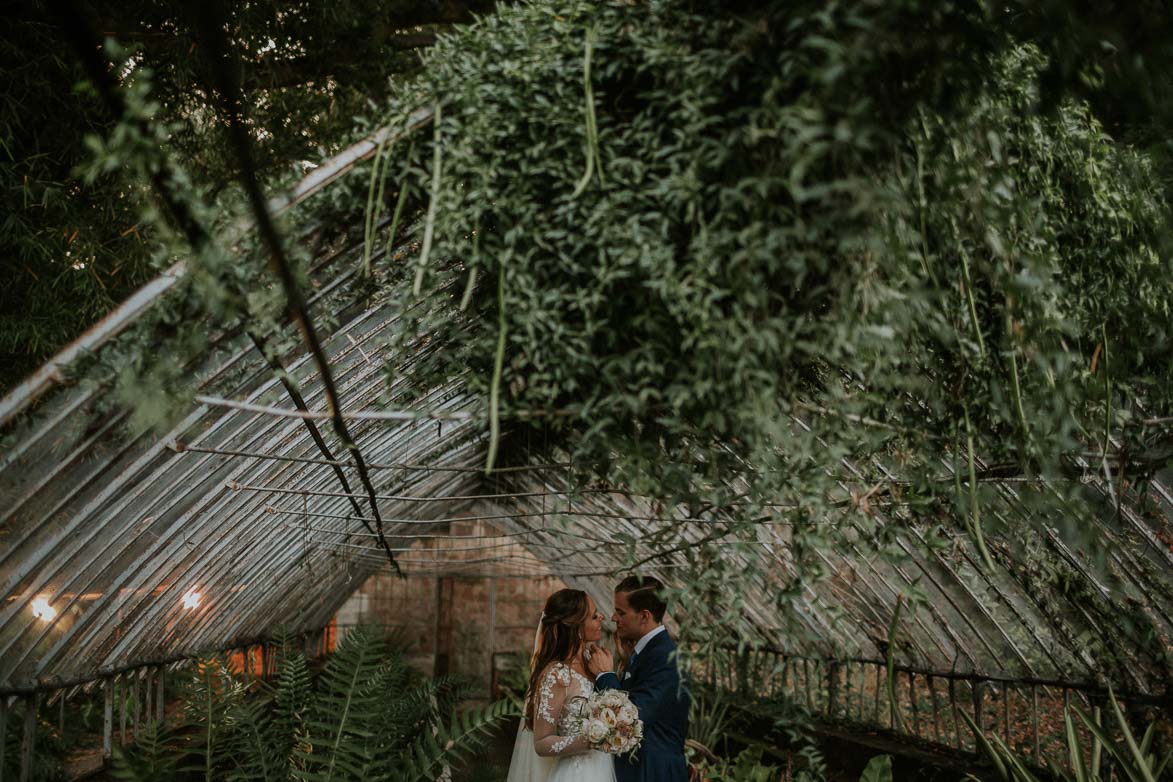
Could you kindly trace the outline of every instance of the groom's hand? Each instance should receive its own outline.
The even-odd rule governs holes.
[[[596,677],[603,673],[613,671],[613,658],[611,652],[607,649],[601,646],[596,645],[591,647],[591,655],[588,664],[588,668],[592,675]]]

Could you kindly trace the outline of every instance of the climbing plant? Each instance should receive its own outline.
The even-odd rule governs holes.
[[[722,558],[705,550],[755,543],[758,522],[786,524],[785,578],[771,594],[787,604],[826,569],[822,553],[853,545],[885,551],[901,521],[921,526],[931,539],[967,540],[984,570],[1023,549],[1032,526],[1056,523],[1072,545],[1106,544],[1105,522],[1173,456],[1171,310],[1168,204],[1159,160],[1109,136],[1087,103],[1053,94],[1053,59],[1032,42],[1012,36],[1008,17],[948,3],[909,32],[918,4],[763,4],[565,2],[508,8],[437,44],[419,81],[391,104],[392,126],[420,105],[435,105],[434,126],[406,145],[381,151],[375,181],[398,212],[406,192],[421,221],[419,251],[384,270],[386,291],[409,313],[392,355],[407,355],[422,335],[444,346],[404,376],[391,361],[387,376],[425,391],[457,374],[486,401],[486,421],[515,432],[528,428],[567,447],[581,484],[601,481],[653,499],[654,506],[732,521],[701,539],[656,540],[661,550],[687,549],[694,567],[680,597],[701,600],[734,582],[749,590],[765,577],[753,559]],[[1015,479],[1013,522],[996,479]],[[1074,477],[1098,483],[1105,499],[1090,501]],[[752,625],[734,598],[727,619]]]

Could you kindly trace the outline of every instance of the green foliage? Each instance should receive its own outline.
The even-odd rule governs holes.
[[[423,396],[444,379],[460,376],[487,401],[485,419],[511,422],[515,437],[556,442],[570,453],[576,485],[611,484],[654,499],[650,506],[733,520],[698,539],[675,530],[645,543],[658,553],[677,552],[695,577],[680,587],[676,603],[721,613],[686,629],[753,632],[736,596],[766,584],[784,619],[798,616],[806,582],[825,576],[822,552],[850,549],[900,557],[890,546],[898,526],[882,523],[875,512],[975,546],[985,567],[1014,559],[1034,524],[1059,527],[1070,545],[1104,544],[1105,503],[1090,503],[1070,477],[1085,475],[1116,497],[1173,459],[1173,282],[1162,271],[1170,247],[1165,189],[1154,160],[1107,135],[1086,104],[1062,99],[1046,114],[1039,90],[1049,61],[1031,41],[1016,37],[1010,16],[947,4],[791,3],[579,2],[509,7],[438,43],[416,87],[398,97],[391,115],[440,101],[438,123],[403,158],[385,153],[389,181],[425,193],[426,248],[406,269],[388,266],[387,292],[407,311],[393,355],[411,355],[421,337],[443,346],[403,375],[395,364],[388,374]],[[786,573],[762,572],[760,557],[735,562],[725,554],[757,545],[759,522],[785,523],[789,535]],[[1130,644],[1164,659],[1149,619],[1139,612],[1117,623]],[[1024,481],[1009,526],[986,466]],[[863,502],[842,484],[847,456],[862,474],[845,478],[871,489]],[[1039,555],[1061,564],[1063,555],[1051,541]],[[900,476],[901,488],[888,487],[886,469]]]
[[[694,680],[690,686],[691,703],[686,751],[690,764],[730,779],[754,778],[770,765],[761,762],[762,753],[784,746],[788,755],[788,768],[794,763],[793,779],[808,782],[828,779],[828,765],[810,728],[810,715],[800,706],[786,699],[766,696],[768,677],[774,673],[766,666],[749,659],[743,673],[737,673],[738,690],[729,689],[717,683]],[[719,668],[731,668],[734,664],[730,658],[717,654],[713,664]],[[733,757],[730,746],[743,748]]]
[[[861,775],[860,782],[893,782],[892,763],[892,759],[890,755],[879,755],[870,759],[867,765]]]
[[[245,694],[245,683],[233,675],[224,656],[219,655],[196,662],[194,673],[181,687],[181,697],[184,703],[185,729],[182,733],[185,743],[181,770],[192,772],[207,782],[214,780],[222,763],[231,759],[240,742],[238,724]]]
[[[762,760],[763,749],[759,746],[752,746],[743,750],[732,760],[719,759],[703,766],[704,778],[713,782],[767,782],[780,778],[780,769]]]
[[[524,707],[524,696],[529,684],[531,675],[530,664],[530,659],[524,655],[517,655],[506,658],[508,663],[500,673],[500,685],[506,697],[514,704],[520,713]]]
[[[694,686],[690,693],[690,709],[688,727],[688,738],[698,743],[708,751],[716,751],[724,739],[730,718],[731,698],[724,689],[700,687]]]
[[[1076,705],[1064,710],[1066,757],[1061,760],[1047,757],[1047,768],[1052,778],[1070,782],[1099,782],[1104,779],[1107,766],[1102,763],[1106,753],[1112,760],[1113,778],[1137,782],[1160,782],[1168,777],[1173,749],[1167,750],[1162,758],[1154,745],[1156,722],[1150,722],[1142,737],[1138,740],[1123,713],[1119,702],[1110,690],[1109,702],[1118,733],[1115,737],[1105,727],[1098,707],[1091,715]],[[983,752],[1003,782],[1038,782],[1039,776],[1030,762],[1013,751],[994,732],[986,736],[967,713],[961,712]],[[1076,716],[1087,731],[1087,741],[1076,728]]]
[[[61,761],[65,750],[71,745],[76,725],[71,725],[72,720],[66,722],[67,736],[61,736],[50,712],[42,702],[36,716],[36,734],[30,771],[30,782],[58,782],[69,779]],[[5,746],[3,767],[0,772],[5,779],[19,779],[24,717],[28,701],[15,699],[8,710],[4,735],[0,737]]]
[[[111,174],[85,184],[73,169],[91,155],[86,136],[104,133],[110,126],[92,95],[73,91],[81,75],[72,55],[38,2],[12,6],[4,35],[0,35],[0,67],[7,76],[0,88],[0,251],[0,270],[6,283],[0,290],[0,390],[12,386],[55,350],[106,313],[151,275],[150,250],[144,241],[149,229],[138,221],[140,189]]]
[[[138,157],[107,153],[126,128],[86,89],[75,89],[83,77],[74,52],[61,32],[55,4],[31,0],[11,6],[0,40],[0,67],[7,76],[0,88],[0,259],[5,286],[0,290],[0,391],[13,385],[184,252],[172,246],[146,179],[137,172]],[[437,3],[427,0],[345,0],[332,4],[228,3],[225,23],[244,68],[244,87],[256,144],[255,159],[266,182],[280,181],[345,145],[355,132],[354,119],[420,65],[414,47],[427,44],[435,31],[492,7],[484,0]],[[86,2],[96,21],[95,44],[106,36],[133,52],[133,59],[114,68],[128,87],[146,73],[154,83],[154,118],[164,132],[158,147],[195,176],[192,184],[206,200],[230,204],[237,163],[227,144],[222,121],[210,107],[205,48],[193,46],[192,14],[186,2]],[[100,162],[95,176],[82,175],[96,154]]]
[[[311,746],[308,722],[312,693],[312,681],[304,655],[288,649],[283,643],[282,659],[279,665],[277,688],[274,694],[272,716],[274,727],[273,733],[278,756],[284,759],[288,772],[295,775],[304,771],[303,759]]]
[[[481,709],[465,711],[455,715],[449,725],[421,732],[409,750],[403,754],[398,778],[415,782],[438,778],[444,765],[454,760],[468,760],[473,757],[472,753],[489,739],[497,723],[507,717],[516,716],[517,712],[512,703],[504,699]]]
[[[321,675],[318,697],[309,713],[308,726],[310,751],[303,756],[307,769],[301,779],[327,781],[348,778],[361,778],[372,763],[371,729],[380,713],[380,702],[382,695],[380,640],[374,633],[359,631],[350,634],[329,659]]]
[[[133,749],[128,749],[116,744],[112,749],[110,775],[116,779],[126,782],[140,782],[144,780],[168,780],[174,778],[180,758],[173,744],[174,738],[170,739],[164,736],[157,722],[151,721],[145,723],[136,735]]]
[[[501,721],[520,712],[507,700],[480,708],[460,709],[471,693],[468,685],[454,678],[426,679],[407,667],[400,642],[368,627],[351,630],[316,676],[309,674],[304,656],[284,644],[274,685],[261,681],[246,682],[230,672],[220,657],[202,661],[183,693],[185,723],[166,734],[147,733],[145,743],[118,755],[116,766],[120,779],[156,782],[195,779],[265,782],[290,780],[348,782],[361,779],[367,782],[432,779],[437,768],[468,760]]]
[[[279,722],[279,706],[275,707],[267,698],[246,698],[233,705],[229,715],[229,729],[225,738],[225,758],[231,758],[231,766],[225,778],[234,782],[269,782],[288,778],[288,767],[293,765],[290,755],[290,748],[296,741],[298,725],[288,726]]]

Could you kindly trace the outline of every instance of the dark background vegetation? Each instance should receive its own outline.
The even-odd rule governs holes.
[[[146,190],[137,190],[114,170],[90,183],[77,170],[94,157],[87,136],[106,137],[116,125],[93,93],[81,87],[82,67],[62,32],[53,3],[19,0],[5,6],[6,19],[0,34],[0,286],[0,392],[5,392],[155,274],[158,243],[141,216]],[[249,110],[260,173],[272,182],[321,161],[354,137],[355,120],[421,65],[417,49],[433,42],[435,33],[492,8],[486,0],[340,0],[336,2],[263,2],[229,2],[229,38],[242,64],[242,85]],[[211,203],[234,181],[236,162],[227,144],[223,119],[210,109],[210,66],[196,40],[188,3],[147,0],[143,2],[97,2],[86,4],[97,31],[134,51],[135,67],[153,72],[153,98],[158,104],[156,120],[170,127],[171,152]]]
[[[115,125],[92,94],[78,86],[83,77],[75,54],[66,43],[50,3],[20,0],[7,6],[0,39],[0,201],[0,391],[7,390],[152,276],[156,249],[151,228],[140,219],[142,196],[114,172],[88,184],[76,171],[92,157],[86,136],[107,134]],[[385,99],[397,83],[420,67],[417,47],[429,45],[437,31],[492,9],[488,0],[342,0],[328,3],[230,2],[229,35],[244,66],[243,82],[262,175],[277,179],[336,150],[354,135],[354,118]],[[904,1],[898,4],[907,23],[894,30],[889,61],[892,86],[918,80],[945,101],[982,75],[976,62],[960,56],[967,50],[1005,45],[999,38],[1035,41],[1052,60],[1043,80],[1044,110],[1067,93],[1087,98],[1108,132],[1167,157],[1171,44],[1168,6],[1157,2],[1098,3],[1052,2],[1017,4]],[[236,170],[219,118],[209,109],[208,66],[182,2],[89,2],[88,6],[99,32],[136,51],[136,67],[153,71],[159,121],[171,126],[171,151],[211,201],[232,182]],[[728,15],[744,17],[747,29],[769,17],[769,3],[726,3]]]

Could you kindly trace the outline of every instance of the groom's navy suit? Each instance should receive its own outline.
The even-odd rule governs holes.
[[[615,673],[603,673],[596,678],[596,689],[620,689],[626,691],[636,707],[644,724],[644,738],[633,762],[625,756],[616,756],[615,763],[617,782],[687,782],[688,772],[684,754],[684,744],[687,736],[690,699],[686,689],[682,688],[675,655],[676,643],[664,630],[649,640],[643,651],[636,655],[621,681]]]

